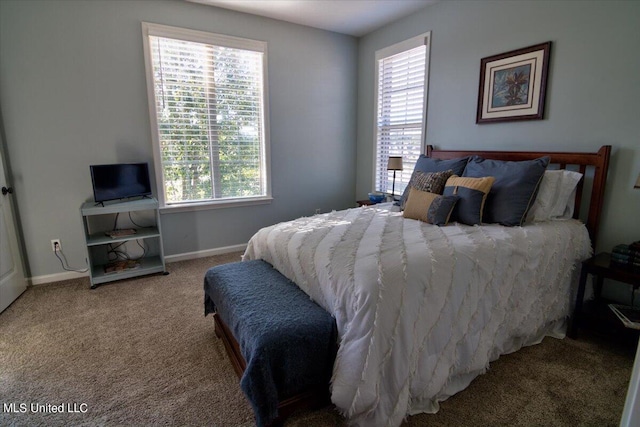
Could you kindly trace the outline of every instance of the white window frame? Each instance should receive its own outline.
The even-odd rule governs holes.
[[[161,209],[173,212],[218,208],[244,206],[270,203],[272,199],[270,161],[269,116],[268,107],[267,46],[266,42],[189,29],[151,23],[142,22],[143,44],[150,120],[154,157],[154,165],[158,200]],[[263,135],[263,152],[261,168],[264,174],[265,195],[251,197],[212,199],[202,201],[168,204],[165,198],[164,181],[156,105],[154,86],[153,67],[149,36],[164,37],[239,49],[263,52],[263,95],[262,123]]]
[[[423,113],[420,140],[420,152],[418,155],[425,153],[426,142],[427,114],[429,78],[430,50],[431,30],[415,37],[381,49],[375,52],[375,69],[374,73],[375,79],[374,104],[374,148],[372,161],[373,165],[372,184],[371,188],[377,192],[377,159],[379,142],[378,139],[378,119],[379,81],[380,61],[384,59],[407,51],[423,45],[426,47],[425,58],[424,83],[423,96]],[[407,185],[413,171],[412,163],[408,164],[404,158],[403,171],[396,174],[396,194],[398,194],[398,184],[403,182]]]

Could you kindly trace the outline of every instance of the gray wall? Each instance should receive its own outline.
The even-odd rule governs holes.
[[[427,143],[443,148],[592,151],[604,144],[614,145],[599,250],[606,250],[618,243],[640,239],[640,190],[631,189],[640,169],[640,72],[640,2],[443,1],[360,39],[211,7],[179,1],[0,1],[0,97],[9,155],[32,277],[60,273],[60,265],[50,250],[50,238],[60,238],[71,264],[83,265],[85,255],[79,205],[92,196],[88,164],[133,161],[152,161],[140,24],[141,20],[268,41],[273,204],[261,206],[163,214],[166,254],[177,254],[245,243],[259,227],[299,216],[351,206],[356,198],[364,198],[372,183],[374,51],[427,31],[432,31]],[[480,58],[550,40],[553,42],[545,121],[475,125]]]
[[[66,255],[73,266],[84,266],[85,253],[80,208],[81,203],[92,198],[89,164],[152,160],[152,155],[141,30],[141,20],[267,41],[268,45],[271,159],[273,202],[268,205],[162,214],[165,254],[179,254],[245,243],[260,227],[304,215],[312,215],[318,207],[324,212],[353,206],[355,198],[355,171],[357,38],[212,7],[180,1],[4,1],[0,3],[0,103],[4,116],[7,149],[14,176],[15,196],[20,209],[31,278],[63,271],[50,248],[50,239],[60,238]]]
[[[640,240],[640,190],[634,190],[633,185],[640,172],[640,42],[640,2],[586,1],[451,1],[447,0],[428,7],[360,39],[359,52],[357,167],[356,194],[361,197],[371,190],[374,140],[374,54],[376,50],[428,31],[432,31],[431,59],[426,142],[443,149],[464,149],[594,151],[604,144],[613,145],[613,151],[598,250],[609,250],[615,244]],[[540,43],[553,41],[545,116],[543,121],[518,122],[476,125],[475,121],[481,58]]]

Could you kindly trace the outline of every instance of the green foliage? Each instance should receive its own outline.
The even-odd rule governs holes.
[[[166,198],[167,202],[198,201],[213,199],[264,195],[262,180],[262,117],[262,97],[261,76],[255,72],[261,72],[262,54],[253,52],[168,39],[157,39],[154,45],[154,71],[160,141]]]

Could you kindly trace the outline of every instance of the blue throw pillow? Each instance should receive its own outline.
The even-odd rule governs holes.
[[[486,159],[474,155],[467,164],[463,176],[468,177],[483,177],[490,176],[494,177],[495,181],[487,197],[484,209],[483,218],[483,223],[497,223],[507,226],[521,226],[525,221],[527,214],[535,199],[540,182],[549,162],[549,157],[544,157],[528,161],[505,161]]]
[[[443,172],[448,170],[452,170],[454,175],[462,175],[469,158],[465,157],[447,160],[436,159],[430,158],[423,154],[419,156],[414,169],[414,173],[417,171],[426,173],[433,172]],[[400,200],[400,206],[405,206],[409,193],[410,185],[407,185]]]
[[[457,196],[458,200],[451,214],[450,220],[469,225],[480,225],[482,222],[484,205],[488,194],[494,181],[494,177],[485,177],[475,178],[454,176],[449,178],[446,184],[443,195],[446,196]]]
[[[443,226],[447,224],[449,220],[454,207],[459,198],[458,196],[438,196],[431,204],[427,212],[427,222],[439,226]]]
[[[403,217],[414,219],[439,226],[443,226],[447,224],[457,201],[458,197],[454,195],[450,196],[445,196],[429,192],[419,190],[411,187],[407,204],[403,213]]]

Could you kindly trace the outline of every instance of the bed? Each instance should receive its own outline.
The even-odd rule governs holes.
[[[441,227],[406,218],[391,205],[349,209],[277,224],[259,230],[249,241],[243,260],[263,259],[298,286],[336,319],[340,340],[331,383],[331,400],[353,425],[398,426],[408,414],[437,412],[439,403],[463,389],[477,376],[485,372],[490,362],[502,355],[539,342],[546,336],[563,337],[571,308],[571,298],[577,263],[589,256],[596,242],[611,147],[605,145],[596,153],[567,153],[472,151],[441,151],[428,146],[426,156],[436,162],[464,158],[491,159],[501,162],[530,162],[540,158],[560,169],[571,168],[587,178],[579,181],[572,201],[571,218],[527,223],[523,226],[506,226],[498,224],[469,225],[453,222]]]

